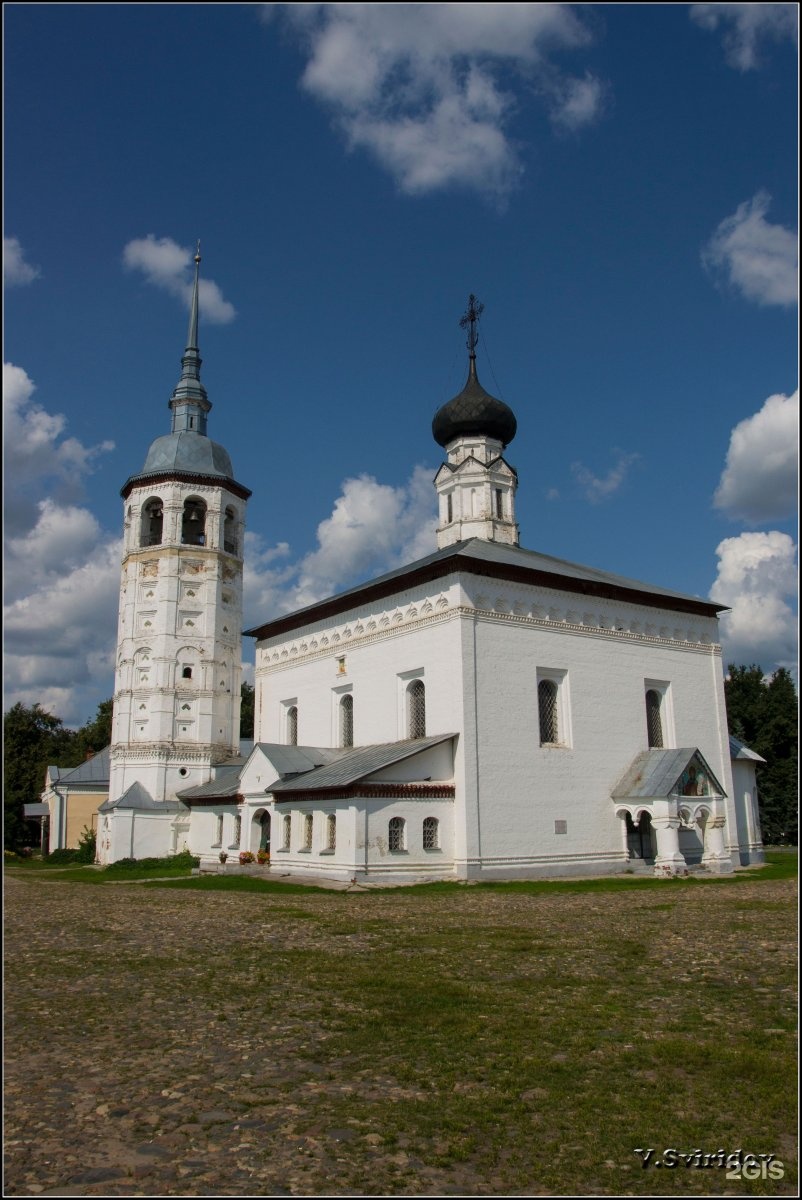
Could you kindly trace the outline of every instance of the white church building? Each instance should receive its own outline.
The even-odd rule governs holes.
[[[241,670],[243,534],[249,490],[235,480],[229,455],[207,436],[208,397],[200,379],[196,260],[195,287],[181,377],[171,397],[172,429],[153,443],[143,467],[122,489],[125,529],[108,798],[97,811],[99,861],[189,851],[201,857],[201,870],[240,870],[240,855],[262,855],[271,874],[376,882],[584,875],[640,870],[675,876],[694,868],[717,873],[762,860],[753,753],[728,737],[718,619],[720,605],[521,548],[515,512],[517,474],[504,455],[517,430],[512,409],[483,390],[476,371],[478,309],[472,296],[467,315],[469,366],[465,388],[437,412],[431,428],[446,457],[434,479],[440,507],[435,553],[294,613],[275,617],[245,632],[256,639],[255,742],[242,757],[238,737]]]

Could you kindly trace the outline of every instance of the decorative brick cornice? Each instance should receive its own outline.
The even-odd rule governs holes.
[[[253,495],[251,491],[235,481],[226,477],[179,471],[166,471],[161,473],[130,477],[126,482],[120,492],[122,498],[127,499],[131,492],[138,487],[147,488],[165,483],[180,483],[201,484],[218,489],[226,490],[243,500],[247,500]]]

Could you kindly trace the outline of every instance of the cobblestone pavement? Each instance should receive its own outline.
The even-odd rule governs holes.
[[[375,893],[371,896],[211,894],[130,885],[94,886],[17,878],[6,879],[6,1196],[197,1195],[365,1195],[397,1178],[397,1194],[493,1194],[502,1179],[477,1179],[466,1165],[418,1161],[403,1141],[391,1147],[364,1122],[350,1119],[350,1097],[403,1098],[403,1087],[385,1070],[356,1070],[321,1053],[328,1029],[320,1017],[321,996],[310,984],[289,992],[270,963],[305,954],[313,980],[316,953],[369,954],[399,919],[425,930],[456,928],[473,918],[498,927],[502,905],[498,893],[466,888],[455,894],[412,897]],[[659,921],[659,893],[549,896],[508,895],[503,900],[504,914],[550,927],[550,912],[592,938],[593,928],[632,927],[632,901]],[[367,919],[338,940],[325,910],[332,903],[362,906]],[[687,929],[715,928],[708,904],[697,889],[688,900]],[[768,882],[760,886],[760,902],[780,908],[793,904],[793,885]],[[238,986],[247,971],[250,993]],[[680,931],[675,944],[685,953]]]

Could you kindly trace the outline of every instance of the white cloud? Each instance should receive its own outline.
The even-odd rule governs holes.
[[[134,239],[125,245],[123,253],[123,263],[129,269],[141,271],[148,282],[181,299],[187,309],[190,307],[194,280],[194,250],[180,246],[170,238],[157,238],[151,233],[144,238]],[[202,318],[214,324],[229,324],[237,316],[234,306],[224,298],[218,284],[202,275],[199,281],[199,308]]]
[[[603,87],[591,74],[577,80],[563,75],[547,59],[550,50],[579,48],[590,42],[590,34],[574,10],[562,4],[331,4],[264,6],[266,20],[278,9],[307,44],[309,56],[301,84],[332,111],[350,146],[368,149],[395,179],[402,191],[415,195],[454,185],[475,189],[502,202],[522,172],[518,154],[505,129],[515,101],[503,72],[516,71],[545,99],[556,126],[575,129],[596,119],[601,111]]]
[[[692,5],[690,12],[691,19],[703,28],[713,31],[722,28],[726,61],[732,67],[743,72],[754,69],[761,65],[759,52],[761,45],[767,41],[797,40],[798,34],[797,4],[788,3],[764,3],[705,3]]]
[[[551,91],[551,120],[555,127],[565,132],[574,132],[596,120],[603,107],[606,89],[600,80],[588,73],[583,79],[557,80]]]
[[[8,539],[5,550],[5,583],[7,602],[4,608],[5,657],[4,702],[6,707],[19,701],[26,704],[40,703],[69,723],[83,723],[99,702],[112,694],[120,572],[121,542],[104,534],[94,517],[85,508],[60,506],[48,499],[39,504],[39,519],[28,536]]]
[[[771,532],[747,532],[721,542],[716,551],[719,560],[717,577],[710,591],[710,599],[728,605],[732,611],[722,615],[721,623],[724,663],[759,664],[767,673],[780,665],[795,670],[797,658],[797,624],[794,608],[797,596],[796,544],[787,533]]]
[[[347,587],[434,552],[436,548],[436,502],[431,469],[419,465],[405,485],[393,487],[366,475],[344,481],[330,515],[317,526],[317,548],[294,562],[286,542],[267,549],[258,535],[246,535],[245,597],[246,623],[256,624],[313,603]]]
[[[5,501],[5,526],[7,534],[13,535],[30,526],[36,518],[31,492],[47,481],[58,480],[64,497],[73,499],[80,494],[82,477],[91,472],[98,455],[114,448],[114,442],[106,441],[94,446],[86,446],[74,437],[62,438],[67,422],[63,414],[51,414],[31,399],[36,386],[23,369],[10,363],[3,363],[3,394]]]
[[[18,239],[3,237],[3,279],[4,287],[11,286],[22,286],[30,283],[41,275],[40,267],[33,266],[26,261],[24,251]]]
[[[586,499],[595,504],[607,499],[620,489],[624,482],[631,466],[638,461],[641,456],[637,453],[628,453],[618,450],[615,465],[609,470],[605,476],[599,477],[594,474],[580,462],[574,462],[571,466],[571,471],[574,478],[583,489]]]
[[[791,306],[797,302],[798,238],[793,231],[782,226],[769,223],[764,219],[772,198],[762,189],[752,199],[739,205],[735,213],[721,222],[702,253],[702,260],[707,267],[725,272],[730,282],[748,299],[762,305]]]
[[[789,397],[782,394],[771,395],[755,415],[738,423],[732,431],[725,467],[714,497],[714,505],[733,517],[740,517],[752,523],[780,519],[791,515],[796,509],[798,476],[799,402],[798,391]]]

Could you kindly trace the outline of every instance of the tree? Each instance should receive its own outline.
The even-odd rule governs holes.
[[[17,702],[4,716],[4,843],[7,848],[14,849],[39,842],[39,830],[34,822],[25,822],[22,804],[38,802],[44,786],[47,766],[54,763],[76,765],[81,756],[76,758],[77,733],[64,727],[61,719],[50,714],[36,704],[30,707]]]
[[[729,729],[732,735],[743,741],[767,761],[757,766],[757,778],[763,839],[767,844],[779,842],[797,844],[798,697],[791,676],[785,668],[779,668],[768,680],[758,665],[736,667],[731,664],[725,686]]]
[[[106,748],[111,743],[113,710],[113,699],[106,699],[99,704],[95,718],[79,729],[77,736],[78,747],[83,753],[83,759]]]
[[[254,735],[255,688],[244,680],[241,689],[241,706],[240,729],[239,735],[241,739],[252,739]]]

